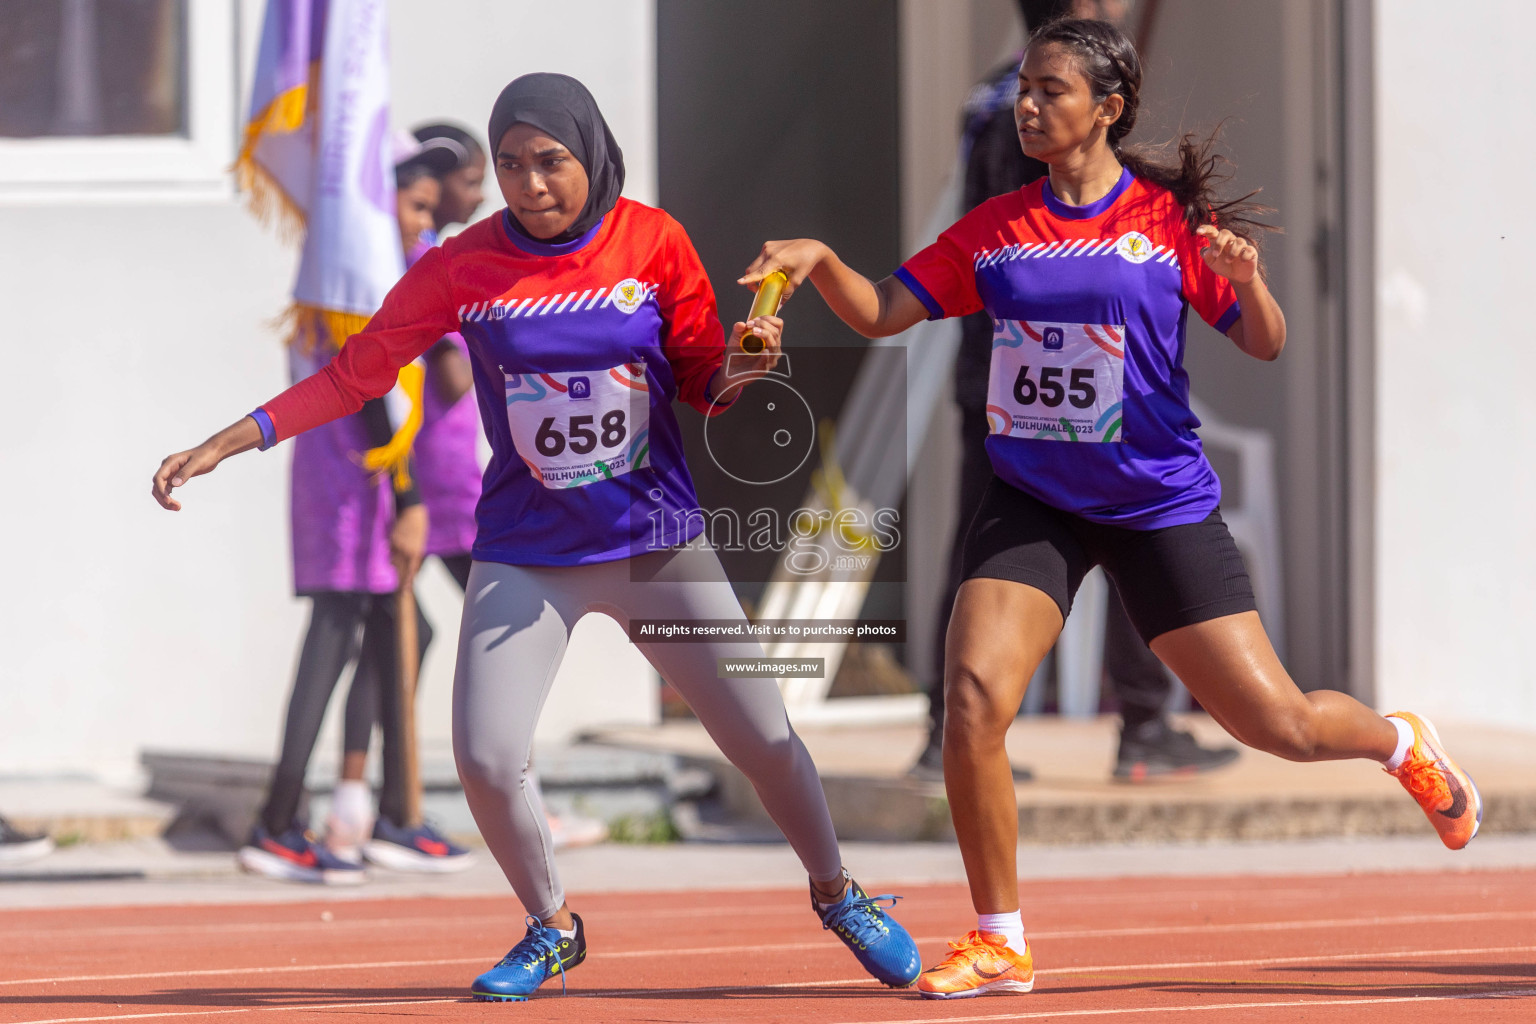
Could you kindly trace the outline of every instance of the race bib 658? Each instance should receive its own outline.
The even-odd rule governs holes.
[[[504,374],[508,422],[516,450],[538,480],[547,488],[579,487],[614,478],[649,465],[649,388],[643,361],[595,371]]]

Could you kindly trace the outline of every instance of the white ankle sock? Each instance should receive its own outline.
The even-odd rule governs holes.
[[[983,933],[1001,935],[1005,938],[1008,946],[1016,953],[1024,952],[1026,943],[1022,921],[1021,911],[1017,910],[1010,913],[998,914],[984,914],[978,916],[978,930]]]
[[[1391,722],[1398,731],[1398,743],[1393,755],[1384,762],[1384,767],[1389,771],[1395,771],[1402,765],[1414,741],[1414,731],[1412,725],[1405,720],[1394,716],[1388,716],[1387,721]]]
[[[367,782],[362,780],[342,780],[337,783],[332,795],[331,812],[338,820],[357,825],[367,824],[373,820],[372,803],[373,799],[371,788]]]

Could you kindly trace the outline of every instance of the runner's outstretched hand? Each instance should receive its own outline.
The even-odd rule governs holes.
[[[786,302],[796,289],[830,251],[825,244],[813,239],[767,241],[738,282],[756,291],[758,284],[771,273],[779,271],[786,275],[787,281],[783,288],[781,301]]]
[[[927,317],[928,311],[908,287],[893,276],[876,283],[844,264],[826,244],[813,239],[767,241],[738,282],[754,290],[765,277],[777,271],[786,275],[782,301],[787,301],[798,285],[809,278],[833,312],[851,328],[869,338],[885,337],[897,334]]]
[[[195,448],[165,457],[152,479],[152,494],[162,507],[177,512],[183,507],[172,496],[172,491],[193,478],[210,472],[227,457],[260,446],[262,439],[261,429],[249,415],[213,436]]]

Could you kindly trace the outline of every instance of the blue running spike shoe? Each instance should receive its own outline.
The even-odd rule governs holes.
[[[584,960],[587,950],[581,918],[573,913],[575,936],[569,939],[562,937],[556,929],[544,927],[536,917],[527,917],[527,933],[493,968],[476,978],[471,987],[472,996],[479,1001],[525,1001],[545,981],[558,974],[565,992],[565,973]]]
[[[812,905],[822,920],[824,929],[832,930],[854,954],[863,968],[877,980],[888,987],[903,988],[912,984],[922,971],[917,946],[907,931],[881,905],[881,901],[890,901],[891,908],[900,897],[888,894],[871,898],[849,877],[848,888],[841,902],[822,909],[817,902],[814,887],[811,892]]]

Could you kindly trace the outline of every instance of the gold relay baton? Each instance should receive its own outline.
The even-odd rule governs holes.
[[[787,276],[781,271],[776,271],[766,276],[760,283],[749,316],[749,320],[762,316],[775,315],[778,311],[784,285],[787,283]],[[743,352],[754,355],[761,353],[765,346],[764,340],[754,333],[748,333],[741,340]]]

